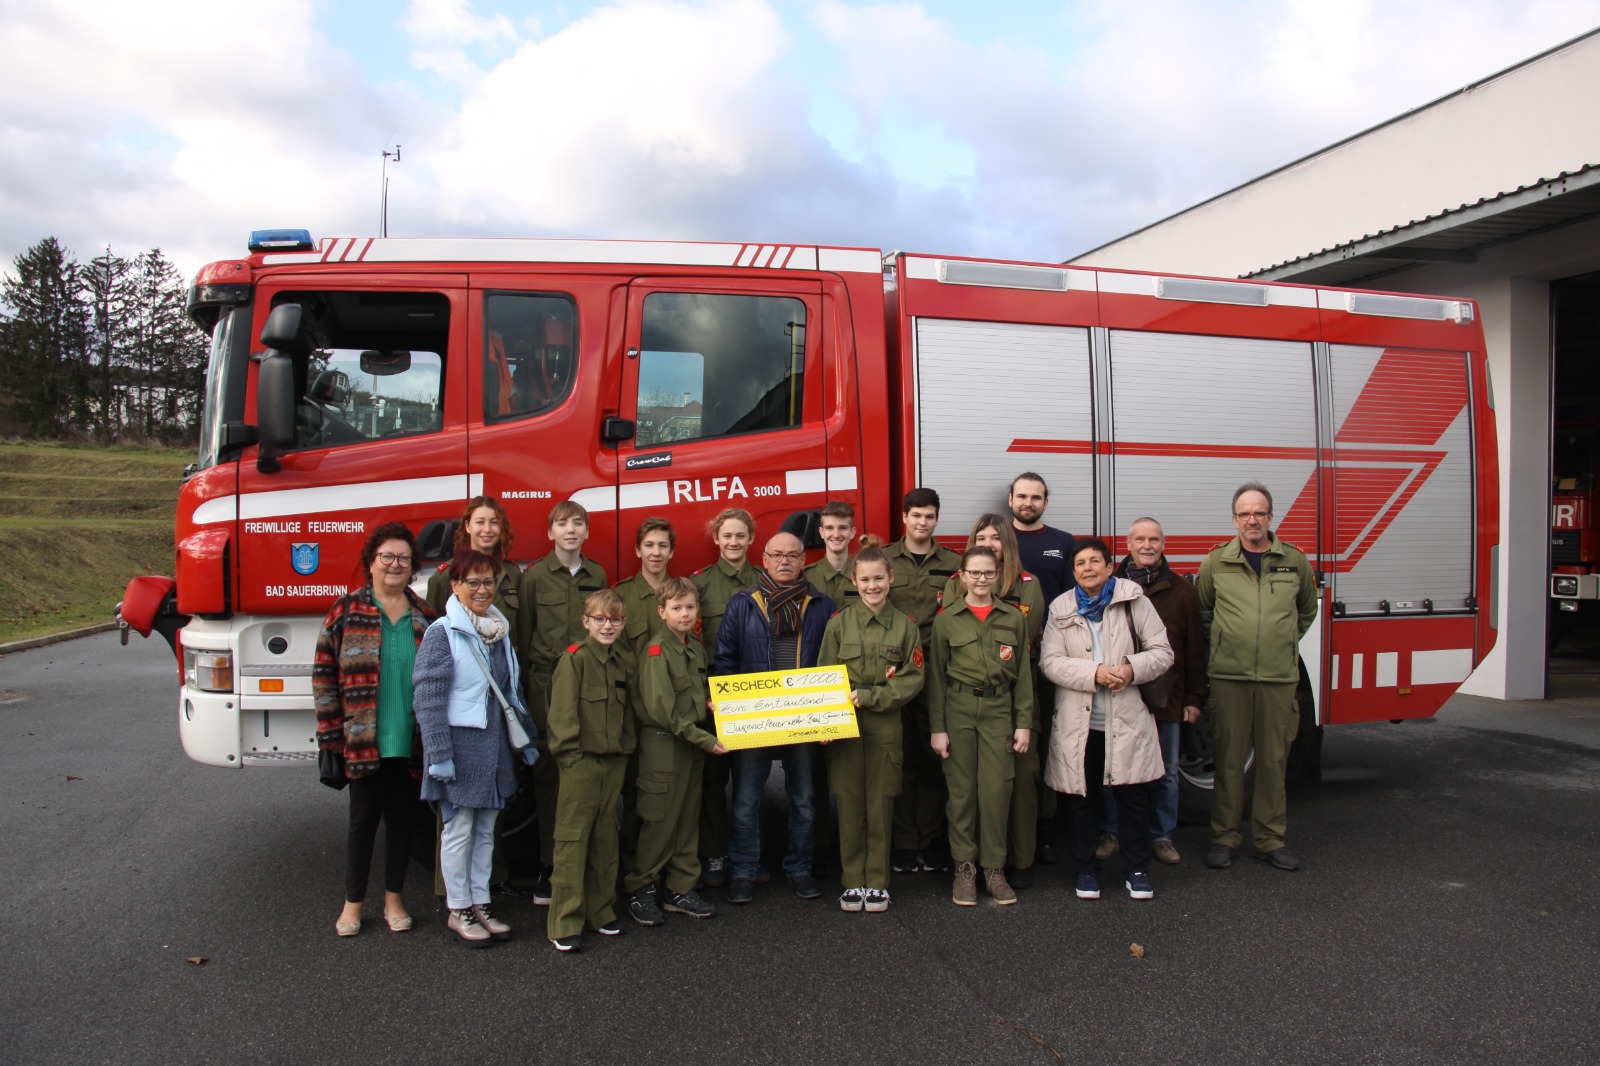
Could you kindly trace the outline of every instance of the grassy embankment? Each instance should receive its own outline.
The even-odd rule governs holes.
[[[193,453],[165,450],[61,444],[0,442],[0,643],[108,621],[130,578],[136,575],[173,573],[175,503],[183,469]]]

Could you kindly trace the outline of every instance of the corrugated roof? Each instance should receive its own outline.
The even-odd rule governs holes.
[[[1425,262],[1471,263],[1487,247],[1600,215],[1600,163],[1590,163],[1578,169],[1430,215],[1242,275],[1250,278],[1345,285]]]

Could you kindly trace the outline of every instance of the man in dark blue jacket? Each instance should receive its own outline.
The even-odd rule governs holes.
[[[827,621],[836,609],[832,600],[813,589],[803,576],[804,550],[798,537],[780,532],[766,543],[763,570],[757,584],[736,594],[729,602],[715,642],[712,674],[721,675],[814,667]],[[817,898],[821,893],[812,875],[816,803],[812,772],[820,750],[815,742],[770,748],[736,750],[733,754],[733,795],[729,846],[730,878],[727,898],[730,903],[748,903],[761,873],[759,820],[761,800],[774,758],[782,759],[789,807],[788,847],[783,866],[791,887],[803,899]]]

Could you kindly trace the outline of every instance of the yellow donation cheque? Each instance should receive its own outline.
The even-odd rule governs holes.
[[[859,737],[859,733],[846,666],[830,666],[710,677],[710,686],[717,736],[729,750],[744,749]]]

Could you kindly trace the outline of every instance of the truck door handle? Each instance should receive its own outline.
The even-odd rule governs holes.
[[[615,445],[622,441],[634,438],[636,431],[636,423],[632,420],[613,416],[603,419],[600,435],[603,443]]]

